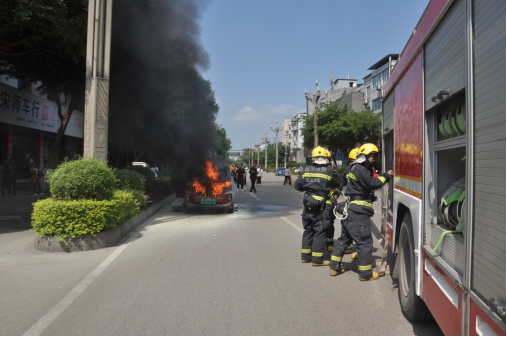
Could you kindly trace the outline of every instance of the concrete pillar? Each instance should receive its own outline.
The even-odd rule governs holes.
[[[102,161],[107,161],[108,119],[108,111],[110,64],[111,28],[112,18],[112,4],[113,0],[89,0],[88,25],[87,43],[85,105],[84,149],[84,155],[88,157],[94,157]]]

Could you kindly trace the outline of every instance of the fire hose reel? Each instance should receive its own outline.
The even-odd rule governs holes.
[[[465,99],[462,99],[452,104],[440,115],[438,128],[440,133],[446,138],[450,138],[464,135],[466,132],[466,108]]]

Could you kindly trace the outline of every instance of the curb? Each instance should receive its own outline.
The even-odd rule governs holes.
[[[38,251],[49,252],[64,252],[68,253],[73,252],[94,250],[103,248],[112,247],[136,229],[155,213],[178,198],[173,194],[147,209],[142,211],[135,217],[109,231],[99,233],[95,236],[85,235],[74,238],[67,238],[60,242],[53,236],[41,237],[36,235],[34,241],[33,248]]]

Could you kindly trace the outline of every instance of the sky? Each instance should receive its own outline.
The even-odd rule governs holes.
[[[334,79],[349,77],[363,83],[362,79],[370,73],[367,69],[388,54],[401,53],[425,9],[429,0],[360,1],[324,0],[317,1],[301,0],[211,0],[201,18],[201,41],[210,56],[210,67],[201,71],[204,78],[210,80],[216,91],[215,96],[220,107],[217,120],[225,128],[235,150],[253,147],[267,131],[273,143],[275,135],[270,129],[277,119],[281,127],[283,118],[291,118],[307,109],[303,90],[314,91],[316,79],[322,91],[330,88],[330,73],[334,74]]]

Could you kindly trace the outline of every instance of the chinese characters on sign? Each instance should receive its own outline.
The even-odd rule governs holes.
[[[0,83],[0,122],[45,131],[56,133],[60,125],[61,121],[58,115],[58,108],[56,103],[32,94],[27,93],[5,84]],[[83,138],[84,128],[84,114],[78,111],[74,111],[70,119],[64,135]],[[66,108],[62,106],[62,115],[66,115]]]

